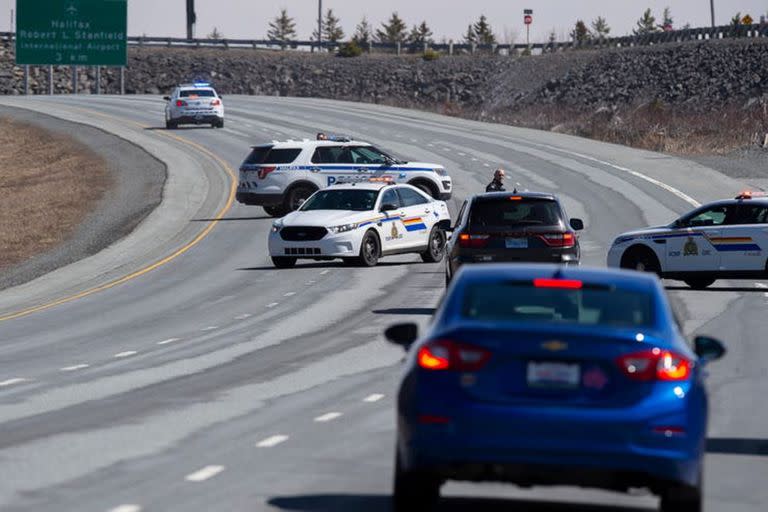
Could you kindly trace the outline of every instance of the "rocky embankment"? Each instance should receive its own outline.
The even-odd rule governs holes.
[[[733,123],[748,118],[753,134],[723,144],[728,147],[756,140],[760,132],[768,131],[768,41],[758,39],[657,45],[653,47],[565,52],[531,57],[462,55],[426,61],[417,56],[366,55],[347,59],[325,54],[227,49],[130,48],[126,84],[127,93],[165,94],[174,84],[196,77],[212,80],[223,94],[243,94],[316,97],[369,102],[433,110],[459,116],[507,122],[548,129],[554,129],[642,146],[657,146],[659,141],[643,142],[627,131],[644,131],[644,122],[660,128],[664,139],[686,133],[686,123],[699,123],[690,116],[723,113],[727,122],[720,123],[733,129]],[[18,94],[22,88],[22,69],[13,66],[11,49],[0,49],[0,94]],[[46,68],[33,68],[30,84],[33,93],[45,93],[48,89]],[[71,82],[67,68],[55,71],[56,93],[70,92]],[[114,69],[102,72],[102,91],[117,92],[117,74]],[[80,92],[95,91],[93,71],[80,74]]]

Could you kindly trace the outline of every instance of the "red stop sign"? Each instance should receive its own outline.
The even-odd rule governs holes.
[[[533,24],[532,23],[533,19],[531,15],[525,15],[524,19],[524,23],[527,25]]]

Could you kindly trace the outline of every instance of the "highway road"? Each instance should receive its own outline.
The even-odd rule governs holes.
[[[384,342],[380,333],[390,323],[412,319],[425,323],[443,292],[443,269],[409,256],[386,259],[375,269],[349,269],[333,263],[305,263],[292,270],[273,270],[265,246],[271,221],[260,208],[234,204],[207,235],[165,265],[80,299],[0,322],[0,511],[31,511],[383,511],[388,509],[394,442],[394,395],[402,352]],[[452,208],[466,195],[482,190],[494,167],[501,165],[523,189],[554,191],[562,196],[571,216],[584,218],[588,227],[582,238],[585,264],[603,266],[608,244],[622,230],[666,222],[700,202],[735,194],[744,184],[680,159],[560,135],[486,124],[385,107],[307,99],[227,96],[227,127],[222,130],[190,128],[173,133],[193,146],[168,138],[161,127],[163,102],[157,97],[63,97],[2,100],[7,104],[54,112],[78,112],[94,120],[112,119],[117,134],[149,137],[158,145],[175,145],[196,159],[204,149],[216,156],[223,183],[244,157],[249,145],[276,139],[313,137],[317,131],[348,133],[376,143],[407,159],[445,163],[457,186]],[[711,421],[706,477],[706,506],[709,511],[758,512],[768,508],[768,415],[761,404],[768,391],[768,345],[763,341],[768,292],[760,282],[721,282],[709,291],[691,291],[669,282],[670,292],[688,331],[722,337],[731,352],[711,369]],[[440,510],[653,511],[657,499],[640,493],[632,496],[565,488],[522,490],[504,485],[446,484]],[[226,204],[228,186],[210,186],[211,203]],[[210,225],[210,219],[189,218],[189,229],[201,231]],[[13,303],[14,289],[0,293],[0,304]]]

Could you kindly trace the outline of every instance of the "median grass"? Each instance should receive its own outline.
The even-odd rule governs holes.
[[[73,234],[85,217],[92,211],[111,185],[106,162],[77,141],[63,136],[54,135],[36,127],[6,118],[0,118],[0,235],[0,270],[25,261],[60,244]]]

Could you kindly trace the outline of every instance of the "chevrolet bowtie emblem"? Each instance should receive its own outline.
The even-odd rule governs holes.
[[[568,348],[568,344],[560,341],[547,341],[549,342],[542,343],[541,347],[547,351],[556,352],[563,351]]]

